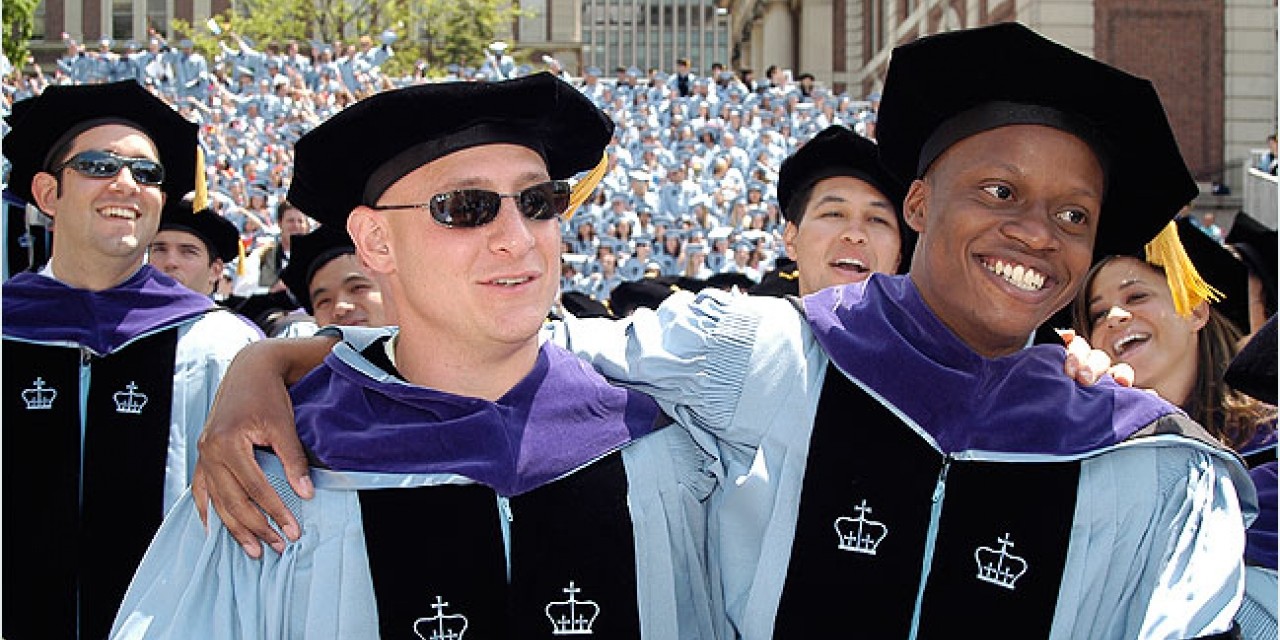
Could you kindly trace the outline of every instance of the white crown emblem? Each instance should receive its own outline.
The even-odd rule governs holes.
[[[998,551],[989,547],[981,546],[975,550],[974,556],[978,566],[977,577],[979,579],[1011,590],[1015,589],[1015,583],[1028,569],[1026,559],[1010,553],[1007,548],[1014,546],[1008,534],[1004,536],[997,539],[1001,547]]]
[[[118,391],[113,394],[117,412],[129,414],[141,414],[143,407],[148,403],[148,398],[146,394],[137,392],[137,386],[135,382],[131,381],[124,391]]]
[[[55,388],[45,388],[45,382],[39,377],[33,382],[34,388],[27,389],[22,392],[22,396],[28,410],[50,410],[58,393]]]
[[[568,587],[562,590],[568,594],[568,599],[563,602],[552,601],[544,609],[546,615],[552,626],[552,635],[593,635],[592,626],[599,613],[599,606],[594,601],[586,600],[577,600],[575,594],[582,590],[575,587],[571,580]]]
[[[856,517],[843,516],[836,519],[834,525],[838,538],[838,549],[871,555],[876,555],[878,547],[887,535],[889,529],[883,523],[867,519],[866,515],[872,511],[865,499],[853,509],[858,512]]]
[[[430,606],[436,611],[433,616],[417,619],[414,624],[414,632],[423,640],[462,640],[468,626],[467,618],[461,614],[445,614],[444,610],[448,605],[440,596],[436,596],[436,602]]]

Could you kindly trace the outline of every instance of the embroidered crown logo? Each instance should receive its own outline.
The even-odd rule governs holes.
[[[865,499],[853,509],[858,513],[855,517],[842,516],[836,519],[834,525],[838,538],[838,549],[870,555],[876,555],[878,547],[888,534],[888,528],[883,523],[867,519],[867,515],[872,511]]]
[[[117,413],[140,414],[148,401],[148,396],[144,393],[137,392],[137,386],[135,382],[131,381],[124,391],[118,391],[113,394]]]
[[[978,566],[977,578],[1004,588],[1013,590],[1018,579],[1027,572],[1028,566],[1025,559],[1009,552],[1009,548],[1015,545],[1007,533],[998,539],[1000,550],[980,545],[975,551],[974,556]]]
[[[445,614],[444,609],[450,605],[439,596],[436,596],[436,602],[430,606],[436,611],[433,616],[416,619],[414,629],[416,635],[423,640],[463,640],[468,624],[467,618],[461,614]]]
[[[562,590],[568,595],[566,602],[551,601],[544,609],[546,615],[552,626],[552,635],[588,635],[593,634],[592,626],[599,614],[600,608],[594,601],[577,599],[575,595],[582,590],[574,586],[574,582],[570,581],[568,587]]]
[[[22,392],[22,396],[28,410],[50,410],[58,393],[55,388],[45,388],[45,381],[39,377],[33,383],[33,388],[26,389]]]

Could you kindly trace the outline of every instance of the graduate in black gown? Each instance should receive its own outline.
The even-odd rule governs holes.
[[[3,515],[8,527],[3,548],[4,638],[104,638],[132,573],[163,515],[188,484],[195,460],[197,439],[222,374],[237,351],[260,335],[204,294],[191,290],[143,262],[167,201],[177,202],[194,189],[197,172],[197,127],[132,80],[110,84],[51,87],[40,96],[15,104],[3,148],[12,165],[11,190],[52,218],[57,226],[49,262],[39,271],[17,274],[3,284],[4,384]],[[17,535],[17,526],[39,522],[40,535]]]
[[[589,634],[611,638],[711,638],[714,605],[703,554],[704,500],[714,485],[713,464],[684,430],[675,429],[647,396],[611,384],[564,348],[542,340],[542,328],[559,286],[559,219],[583,201],[602,172],[589,173],[574,187],[567,180],[602,163],[613,122],[571,86],[546,73],[503,82],[430,84],[376,94],[348,108],[299,139],[289,199],[326,226],[347,228],[363,266],[386,283],[382,293],[394,301],[399,327],[355,348],[339,347],[290,390],[315,497],[298,501],[278,457],[262,451],[256,460],[283,500],[295,507],[301,529],[297,540],[251,559],[215,514],[205,529],[190,493],[169,513],[139,569],[115,623],[114,639],[215,637],[222,628],[252,629],[257,638],[539,638]],[[362,149],[343,163],[332,162],[333,149]]]

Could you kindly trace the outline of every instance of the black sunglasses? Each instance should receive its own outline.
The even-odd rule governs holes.
[[[68,167],[85,176],[92,178],[108,178],[116,176],[124,167],[128,167],[135,182],[141,185],[152,186],[161,186],[165,176],[164,168],[159,162],[146,158],[136,158],[124,157],[106,150],[88,150],[76,154],[63,163],[53,168],[52,173],[56,174]]]
[[[557,180],[534,185],[514,194],[503,194],[481,189],[463,189],[436,194],[427,203],[398,205],[371,205],[370,208],[378,211],[423,208],[428,210],[434,220],[447,227],[474,228],[490,223],[497,217],[503,198],[513,198],[521,215],[532,220],[550,220],[562,214],[568,209],[572,190],[568,181]]]

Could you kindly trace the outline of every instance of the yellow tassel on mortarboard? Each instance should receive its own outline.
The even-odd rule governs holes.
[[[236,268],[236,276],[245,276],[245,263],[246,259],[245,246],[243,239],[241,239],[237,242],[238,246],[238,256]]]
[[[196,213],[200,212],[208,207],[208,196],[207,181],[203,148],[197,145],[196,150],[194,193],[192,204],[192,211]]]
[[[585,176],[572,187],[569,206],[564,217],[565,221],[571,219],[578,207],[586,201],[607,172],[608,164],[608,156],[606,152],[597,165]]]
[[[1155,238],[1146,245],[1146,261],[1164,270],[1177,313],[1184,317],[1188,316],[1194,308],[1204,301],[1216,302],[1224,298],[1223,294],[1208,284],[1198,272],[1185,250],[1179,237],[1176,223],[1171,221]]]

